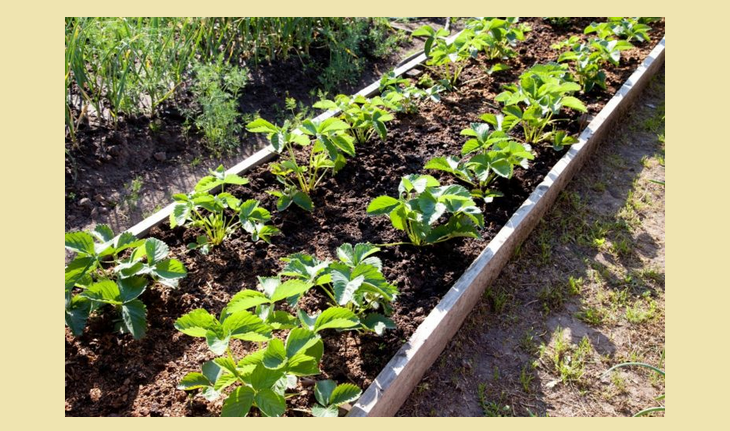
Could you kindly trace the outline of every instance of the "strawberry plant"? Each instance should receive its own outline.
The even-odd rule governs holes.
[[[400,242],[387,245],[410,244],[418,246],[434,244],[458,237],[480,237],[477,228],[482,228],[484,224],[483,215],[472,199],[469,191],[460,185],[441,186],[436,179],[428,175],[409,175],[402,178],[398,188],[398,198],[382,196],[376,198],[368,205],[367,212],[368,216],[388,215],[395,229],[406,231],[410,242]],[[447,223],[435,226],[441,217],[449,214]]]
[[[341,110],[340,118],[349,125],[349,131],[355,139],[356,143],[363,144],[376,134],[384,141],[387,136],[387,132],[386,123],[394,119],[393,115],[384,108],[387,107],[397,111],[397,104],[401,98],[395,99],[391,98],[387,102],[379,97],[372,99],[368,99],[361,95],[351,97],[341,94],[335,97],[335,100],[322,100],[312,105],[316,108],[328,110]]]
[[[354,402],[359,398],[362,392],[360,388],[350,383],[346,383],[338,385],[333,380],[322,380],[315,383],[315,397],[319,405],[312,406],[312,415],[316,417],[338,417],[338,407],[343,404]]]
[[[571,62],[571,67],[576,78],[580,84],[584,93],[590,92],[596,86],[606,90],[606,76],[604,68],[607,62],[616,66],[620,63],[621,51],[634,47],[629,42],[622,40],[608,40],[601,38],[594,38],[586,42],[581,41],[578,37],[574,36],[564,42],[553,45],[553,48],[559,49],[564,46],[568,46],[572,49],[563,53],[558,58],[558,62]]]
[[[506,59],[518,55],[514,48],[518,42],[525,40],[525,33],[532,29],[525,24],[519,24],[519,18],[513,17],[504,19],[492,18],[469,19],[466,24],[466,28],[474,32],[474,36],[471,42],[473,49],[485,52],[488,59]]]
[[[642,22],[640,18],[622,17],[609,17],[608,22],[602,23],[592,23],[583,31],[586,34],[596,33],[599,39],[607,39],[615,37],[621,38],[628,42],[635,40],[641,43],[648,42],[650,38],[647,32],[651,31],[651,27]]]
[[[437,31],[428,25],[424,25],[411,34],[416,37],[421,36],[426,36],[424,51],[428,58],[427,65],[435,67],[443,78],[442,83],[446,88],[454,89],[467,60],[475,55],[478,50],[473,44],[474,36],[474,31],[469,29],[464,30],[455,40],[449,42],[448,39],[449,32],[443,28]]]
[[[298,298],[312,287],[312,283],[295,278],[282,282],[281,277],[259,278],[259,290],[243,290],[233,297],[217,318],[203,309],[197,309],[180,317],[175,323],[175,327],[184,334],[205,339],[210,351],[220,356],[203,364],[201,372],[192,372],[183,377],[177,388],[187,391],[201,389],[204,397],[210,401],[225,396],[221,416],[247,416],[253,407],[257,408],[263,416],[282,416],[286,411],[287,390],[296,388],[300,377],[320,374],[319,366],[324,350],[321,333],[327,329],[346,330],[360,326],[359,318],[347,308],[331,307],[313,316],[298,309],[298,318],[282,310],[274,311],[275,304],[285,301],[295,308]],[[257,344],[249,345],[249,354],[240,359],[236,358],[229,344],[236,339]],[[289,330],[284,341],[274,335],[274,331]],[[224,395],[224,390],[235,385],[233,389]],[[261,348],[261,342],[267,342],[266,347]]]
[[[198,236],[195,243],[188,244],[188,249],[200,249],[203,254],[207,254],[211,247],[219,245],[240,226],[251,235],[253,241],[263,240],[269,244],[272,236],[280,234],[279,229],[266,224],[271,218],[269,211],[259,206],[259,202],[255,200],[248,200],[243,202],[229,193],[224,192],[225,185],[242,185],[247,184],[248,180],[234,174],[226,174],[222,165],[205,177],[196,184],[194,192],[187,194],[177,194],[173,196],[176,203],[170,216],[170,227],[189,225],[203,229],[205,235]],[[222,192],[214,195],[209,192],[220,187]]]
[[[519,166],[524,169],[528,169],[528,160],[534,159],[529,146],[512,140],[504,131],[498,130],[490,131],[490,125],[484,123],[478,124],[474,123],[470,128],[462,130],[461,134],[473,137],[467,141],[462,149],[462,156],[472,155],[467,159],[461,160],[457,157],[439,157],[431,159],[423,168],[432,169],[450,173],[473,187],[470,195],[483,199],[490,203],[493,198],[502,196],[501,192],[488,188],[497,177],[512,178],[515,167]],[[500,119],[493,115],[487,114],[481,118],[501,125]]]
[[[393,107],[395,112],[414,113],[418,112],[418,102],[423,99],[427,98],[435,102],[440,102],[440,93],[446,90],[441,84],[432,84],[424,89],[412,84],[408,79],[398,77],[391,71],[384,75],[381,79],[379,86],[382,98],[386,103]]]
[[[293,203],[308,211],[313,211],[313,204],[309,195],[319,184],[328,172],[335,173],[345,165],[347,156],[351,157],[355,156],[354,138],[346,132],[351,127],[342,120],[332,118],[319,122],[304,120],[298,129],[294,130],[288,120],[283,126],[278,127],[261,118],[247,124],[247,131],[254,133],[265,133],[276,153],[284,154],[282,163],[271,163],[271,171],[283,186],[282,190],[268,191],[277,198],[277,209],[282,212]],[[307,165],[302,165],[298,162],[294,145],[305,147],[311,146]]]
[[[518,83],[506,85],[505,90],[494,99],[504,104],[503,113],[505,114],[503,125],[507,131],[520,124],[523,130],[526,142],[532,144],[553,138],[554,130],[544,131],[547,127],[554,124],[557,120],[553,118],[564,107],[580,112],[587,112],[585,105],[578,99],[569,95],[581,89],[581,85],[570,81],[569,72],[556,63],[534,66],[522,74]]]
[[[107,306],[111,306],[121,317],[118,321],[118,328],[123,332],[132,334],[135,339],[142,338],[146,331],[146,307],[139,297],[151,283],[157,283],[171,287],[177,287],[179,280],[187,275],[184,265],[176,259],[168,258],[170,248],[163,242],[154,238],[140,240],[130,233],[126,232],[116,237],[107,225],[99,225],[93,231],[65,233],[65,248],[77,255],[65,268],[65,322],[75,336],[82,334],[89,316]]]

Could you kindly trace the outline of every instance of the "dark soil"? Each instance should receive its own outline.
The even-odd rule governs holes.
[[[368,218],[364,211],[371,199],[383,194],[394,195],[401,176],[422,171],[423,164],[433,157],[458,153],[464,141],[458,133],[485,112],[497,112],[493,99],[504,83],[513,82],[525,68],[557,58],[550,44],[570,33],[579,34],[591,19],[576,20],[572,29],[556,31],[539,20],[529,20],[533,30],[521,47],[520,58],[510,61],[511,71],[485,78],[483,70],[491,65],[482,59],[475,60],[462,74],[460,92],[445,95],[441,104],[425,103],[418,114],[399,117],[391,123],[387,143],[371,142],[358,148],[358,154],[336,177],[328,179],[312,195],[316,207],[311,215],[293,207],[282,213],[274,212],[272,221],[284,234],[273,239],[273,244],[252,243],[248,237],[237,234],[206,256],[184,249],[197,232],[161,225],[150,234],[169,243],[173,255],[184,261],[190,274],[175,291],[148,291],[144,295],[150,322],[149,334],[141,342],[111,332],[111,322],[102,319],[91,325],[84,336],[75,339],[66,331],[66,414],[75,416],[118,415],[218,415],[221,402],[208,403],[199,398],[191,400],[175,387],[185,373],[198,370],[201,364],[212,357],[203,342],[178,333],[173,326],[175,318],[201,306],[217,314],[233,294],[244,288],[255,288],[256,276],[272,275],[282,268],[281,258],[300,250],[323,259],[333,257],[338,246],[346,242],[386,243],[404,240],[386,217]],[[420,249],[410,246],[393,246],[380,252],[386,277],[401,290],[393,317],[398,328],[381,337],[351,333],[328,333],[325,338],[325,353],[321,366],[324,376],[366,388],[446,292],[540,182],[562,154],[541,146],[535,148],[536,158],[528,170],[519,170],[513,178],[496,185],[506,195],[483,207],[486,223],[482,239],[456,240]],[[608,90],[585,97],[591,115],[597,113],[648,53],[653,45],[626,52],[620,67],[609,70]],[[277,186],[264,165],[248,173],[249,186],[230,190],[239,197],[260,199],[265,207],[273,208],[276,202],[265,191]],[[303,387],[295,404],[311,405],[311,391]],[[313,297],[304,307],[314,309],[324,303],[314,290]],[[577,134],[580,122],[572,121],[569,129]],[[663,34],[665,25],[658,23],[654,35]],[[567,118],[579,119],[566,111]]]

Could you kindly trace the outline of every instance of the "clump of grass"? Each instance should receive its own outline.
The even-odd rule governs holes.
[[[636,324],[641,324],[652,320],[657,317],[657,303],[652,299],[645,300],[643,299],[638,299],[630,306],[626,308],[625,315],[626,319],[631,323]]]
[[[564,329],[558,326],[553,335],[553,341],[552,352],[545,345],[542,349],[542,354],[547,356],[550,364],[559,377],[559,381],[565,384],[575,383],[579,383],[584,375],[585,365],[589,355],[592,351],[592,346],[588,337],[585,335],[578,345],[574,345],[565,339]]]

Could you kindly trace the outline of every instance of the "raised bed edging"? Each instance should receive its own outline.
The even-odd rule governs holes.
[[[394,416],[428,369],[435,361],[481,297],[485,289],[498,275],[518,245],[525,240],[567,184],[595,150],[614,124],[631,105],[665,62],[665,38],[662,39],[643,62],[580,135],[579,140],[556,164],[544,179],[457,281],[380,373],[349,412],[348,417]]]

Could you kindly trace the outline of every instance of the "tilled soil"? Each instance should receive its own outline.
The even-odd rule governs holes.
[[[144,416],[219,415],[221,400],[210,404],[199,398],[192,399],[175,387],[184,374],[198,370],[203,361],[212,358],[203,341],[180,334],[172,326],[177,317],[201,306],[217,314],[233,294],[244,288],[255,288],[256,276],[272,275],[282,268],[281,258],[300,251],[325,259],[334,257],[336,248],[344,242],[389,243],[403,240],[402,232],[394,230],[386,217],[368,218],[365,211],[370,200],[382,194],[394,195],[402,175],[423,172],[423,166],[431,157],[458,154],[465,139],[458,133],[487,112],[498,112],[494,98],[504,83],[513,82],[527,67],[557,58],[550,45],[570,34],[580,34],[591,19],[575,20],[572,28],[557,31],[539,20],[528,20],[533,29],[520,49],[520,58],[509,61],[510,71],[487,77],[484,71],[493,63],[477,58],[462,72],[460,92],[445,95],[441,104],[424,103],[418,114],[398,116],[389,126],[387,142],[372,141],[357,148],[358,154],[337,176],[328,179],[311,195],[316,208],[311,214],[294,207],[282,213],[274,212],[272,222],[283,231],[270,244],[250,242],[250,238],[238,233],[205,256],[184,248],[199,232],[162,225],[150,233],[168,243],[174,256],[184,261],[190,273],[177,290],[149,291],[144,294],[150,325],[148,335],[140,341],[112,333],[112,321],[104,316],[93,320],[83,337],[75,338],[66,330],[66,414],[76,416]],[[483,207],[486,225],[481,239],[458,239],[430,247],[394,246],[380,251],[385,276],[401,290],[392,317],[398,328],[381,336],[331,332],[325,335],[325,353],[321,366],[323,376],[366,387],[524,200],[531,193],[562,154],[542,145],[535,147],[536,158],[527,170],[518,170],[512,180],[499,182],[496,187],[506,195]],[[621,67],[609,70],[608,90],[582,97],[594,116],[649,52],[653,44],[625,52]],[[241,199],[256,198],[267,208],[274,209],[276,200],[265,192],[277,186],[266,164],[246,174],[251,184],[229,190]],[[300,393],[288,404],[305,407],[313,402],[311,388],[301,387]],[[303,307],[313,310],[323,306],[325,301],[314,289]],[[654,37],[664,32],[664,22],[655,25]],[[578,133],[579,121],[571,121],[569,130]],[[444,182],[454,182],[446,176],[434,175]],[[578,116],[565,112],[566,118],[577,120]]]

